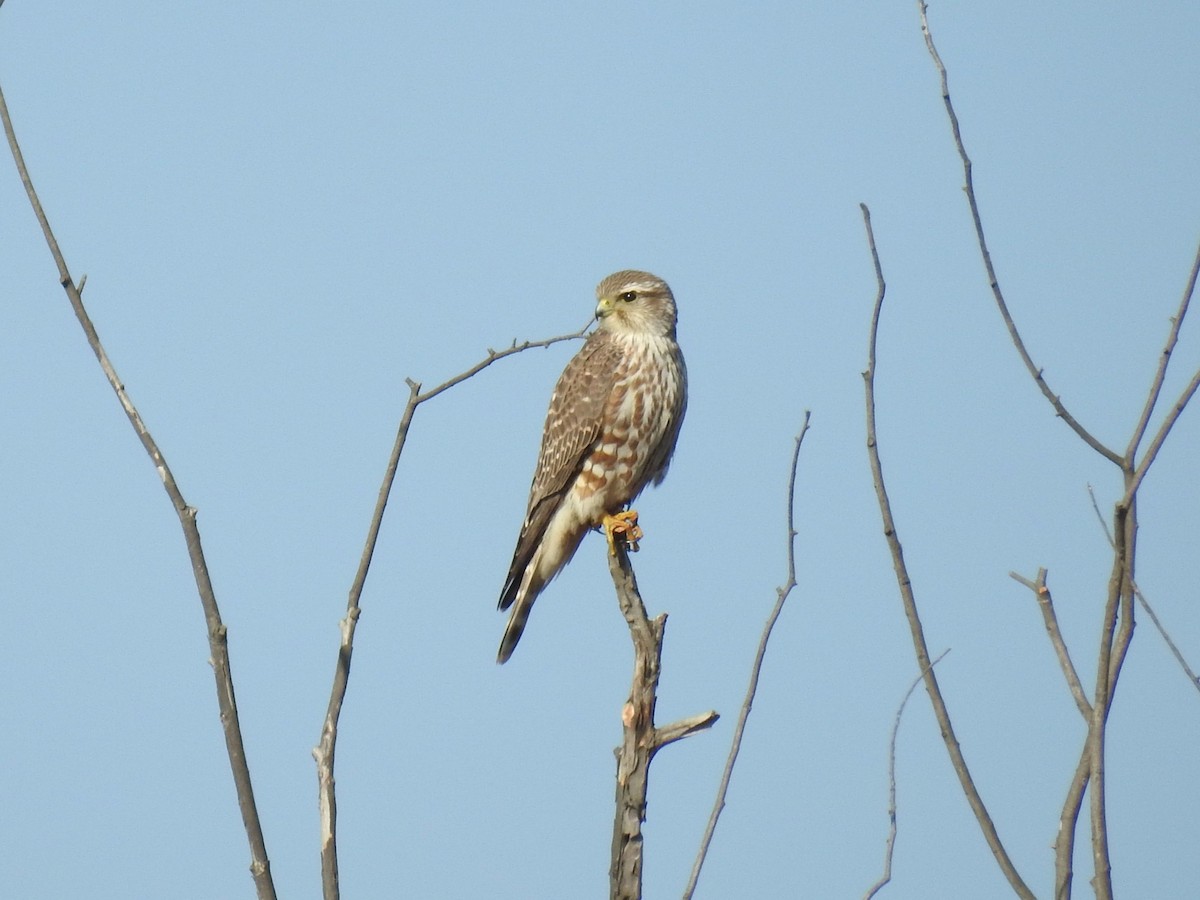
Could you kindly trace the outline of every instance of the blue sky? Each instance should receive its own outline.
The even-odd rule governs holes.
[[[716,708],[717,727],[661,752],[651,773],[645,896],[680,893],[709,811],[759,633],[785,573],[784,495],[791,444],[806,408],[813,417],[797,480],[798,585],[776,630],[743,750],[697,897],[858,897],[878,877],[887,833],[887,732],[916,669],[866,466],[861,373],[875,285],[857,203],[869,203],[888,284],[877,383],[882,460],[929,640],[965,754],[1014,861],[1039,897],[1050,894],[1056,819],[1084,734],[1030,594],[1006,576],[1047,566],[1063,629],[1085,684],[1091,680],[1109,558],[1086,489],[1110,510],[1120,477],[1055,418],[1012,350],[983,278],[934,71],[911,3],[309,4],[10,3],[0,11],[0,78],[36,185],[111,357],[198,514],[230,644],[245,737],[278,889],[287,898],[319,897],[315,777],[311,754],[325,709],[345,602],[406,391],[405,376],[437,384],[509,341],[574,331],[590,316],[594,283],[617,268],[648,268],[673,285],[691,380],[690,408],[669,480],[638,503],[648,536],[634,562],[649,609],[670,612],[659,707],[662,722]],[[201,613],[174,513],[75,323],[12,167],[0,180],[0,415],[7,424],[0,524],[4,749],[0,895],[224,899],[254,895],[217,714]],[[338,756],[342,880],[347,897],[585,898],[605,895],[619,711],[628,689],[631,650],[596,538],[541,599],[513,662],[493,663],[504,618],[494,610],[523,512],[548,393],[573,349],[562,345],[509,359],[418,410],[366,590]],[[1198,5],[936,4],[929,12],[965,133],[998,274],[1033,357],[1074,414],[1104,441],[1123,448],[1138,414],[1200,237]],[[1141,621],[1109,725],[1109,817],[1117,893],[1166,900],[1196,896],[1198,697],[1147,622]],[[924,694],[916,693],[900,730],[894,898],[1009,897],[957,786]],[[1198,414],[1189,410],[1143,487],[1138,581],[1194,665],[1200,660]],[[1178,347],[1164,396],[1172,403],[1200,361],[1194,321]],[[1076,891],[1088,893],[1087,823],[1081,826]]]

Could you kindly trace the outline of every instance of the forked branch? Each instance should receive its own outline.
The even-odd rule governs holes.
[[[577,332],[536,341],[515,342],[501,351],[489,349],[485,358],[459,374],[424,392],[419,382],[408,379],[409,396],[402,412],[396,436],[379,492],[358,568],[348,595],[346,616],[340,622],[340,639],[331,693],[317,746],[312,751],[317,766],[322,868],[322,887],[325,900],[336,900],[340,895],[337,844],[337,811],[334,772],[338,725],[348,685],[354,637],[360,613],[360,599],[373,557],[387,504],[414,415],[418,406],[475,375],[499,360],[526,350],[581,338],[587,330],[586,326]]]

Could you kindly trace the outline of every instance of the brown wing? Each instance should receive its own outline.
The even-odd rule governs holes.
[[[514,601],[525,570],[534,556],[552,517],[579,472],[588,452],[600,434],[604,407],[613,387],[622,357],[621,348],[604,332],[594,332],[564,370],[553,392],[544,428],[537,466],[534,474],[527,513],[499,603],[499,609],[507,609]]]

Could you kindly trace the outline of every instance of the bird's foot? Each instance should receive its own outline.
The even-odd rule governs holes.
[[[616,541],[619,535],[625,542],[630,552],[636,552],[639,548],[638,543],[643,536],[643,531],[638,525],[638,513],[634,510],[626,510],[612,515],[605,515],[602,520],[602,527],[604,531],[611,555],[616,555]]]

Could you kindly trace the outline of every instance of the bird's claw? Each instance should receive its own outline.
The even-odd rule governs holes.
[[[605,515],[602,520],[602,527],[604,531],[611,555],[616,555],[616,541],[618,536],[625,541],[629,552],[637,552],[639,548],[638,543],[644,535],[643,531],[638,524],[638,513],[634,510],[627,510],[611,515]]]

